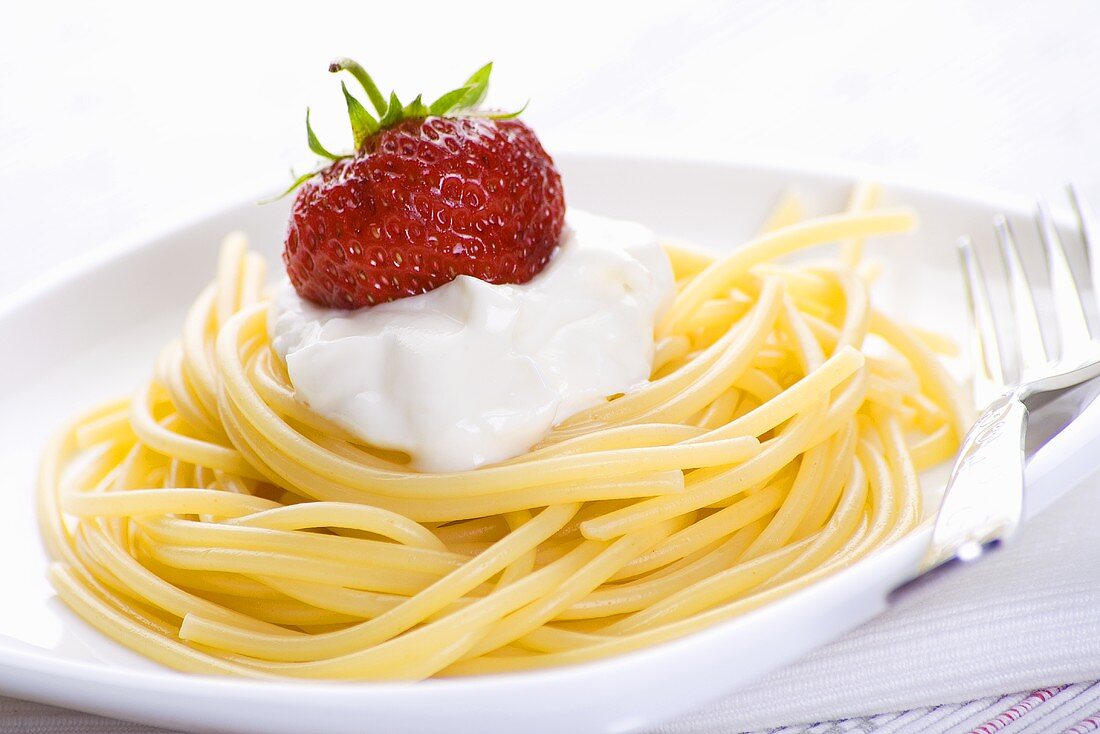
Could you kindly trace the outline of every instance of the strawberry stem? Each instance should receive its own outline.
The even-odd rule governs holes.
[[[342,70],[347,71],[353,75],[363,88],[379,116],[384,115],[387,107],[386,100],[373,80],[363,67],[352,59],[343,57],[334,60],[329,66],[329,71],[334,74]]]

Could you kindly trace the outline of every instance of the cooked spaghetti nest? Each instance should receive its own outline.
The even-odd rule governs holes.
[[[669,640],[765,604],[851,564],[909,533],[922,519],[918,472],[953,455],[965,427],[965,409],[937,353],[950,349],[941,337],[903,325],[872,307],[860,251],[863,238],[909,230],[915,219],[907,210],[872,211],[876,188],[863,186],[845,214],[798,222],[798,206],[786,201],[764,235],[722,257],[678,245],[666,247],[678,282],[675,302],[658,327],[652,381],[566,420],[528,453],[491,467],[453,474],[416,473],[404,467],[399,456],[361,444],[296,400],[284,366],[268,344],[264,261],[237,235],[224,243],[215,279],[190,309],[181,338],[162,351],[153,378],[134,395],[78,416],[53,439],[41,464],[39,521],[52,558],[50,578],[63,600],[102,633],[174,669],[261,677],[408,679],[518,670],[580,662]],[[841,241],[842,257],[797,265],[779,261],[794,250]]]

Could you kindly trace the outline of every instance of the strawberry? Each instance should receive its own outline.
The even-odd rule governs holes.
[[[546,266],[560,237],[565,208],[560,175],[532,130],[513,114],[489,114],[475,110],[486,94],[491,64],[480,69],[462,86],[426,106],[419,97],[403,107],[394,93],[386,100],[361,66],[344,58],[330,65],[330,72],[349,71],[360,83],[378,114],[376,118],[342,85],[355,144],[354,154],[333,155],[319,143],[305,114],[309,148],[332,162],[299,179],[283,255],[290,279],[300,296],[329,308],[356,309],[430,291],[464,274],[493,283],[524,283]]]

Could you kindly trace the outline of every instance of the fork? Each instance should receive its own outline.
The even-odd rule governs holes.
[[[964,439],[948,482],[922,567],[922,573],[952,560],[974,560],[990,547],[1008,539],[1019,525],[1024,509],[1024,466],[1036,448],[1034,439],[1048,440],[1082,413],[1096,393],[1080,388],[1100,376],[1100,334],[1097,325],[1090,325],[1087,310],[1096,307],[1094,278],[1097,253],[1092,222],[1076,189],[1070,186],[1068,192],[1085,252],[1085,265],[1076,264],[1069,258],[1048,207],[1041,201],[1037,204],[1035,217],[1049,277],[1049,303],[1056,328],[1045,328],[1035,301],[1044,294],[1034,289],[1011,226],[1002,214],[993,221],[1000,261],[1006,275],[1012,327],[998,329],[988,282],[969,236],[957,243],[970,315],[975,403],[987,406]],[[1029,424],[1034,429],[1045,422],[1055,424],[1038,437],[1029,434]]]

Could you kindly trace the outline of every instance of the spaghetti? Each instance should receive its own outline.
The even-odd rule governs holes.
[[[671,639],[752,609],[843,568],[910,532],[922,518],[918,472],[951,456],[965,427],[963,406],[937,356],[944,340],[904,326],[872,308],[859,258],[863,238],[908,230],[915,221],[907,211],[865,211],[876,197],[869,187],[856,193],[846,214],[799,222],[798,202],[786,202],[773,220],[776,228],[721,259],[680,245],[666,248],[679,284],[675,303],[659,325],[653,377],[647,385],[567,419],[527,454],[476,471],[448,474],[413,473],[394,454],[363,445],[300,403],[266,334],[265,263],[236,235],[223,246],[214,283],[202,292],[186,319],[182,336],[161,353],[153,379],[130,398],[109,403],[75,419],[51,441],[41,467],[39,521],[53,560],[49,577],[65,602],[104,634],[164,664],[181,670],[261,677],[408,679],[518,670],[584,661]],[[843,242],[843,259],[792,265],[779,258],[827,242]]]

